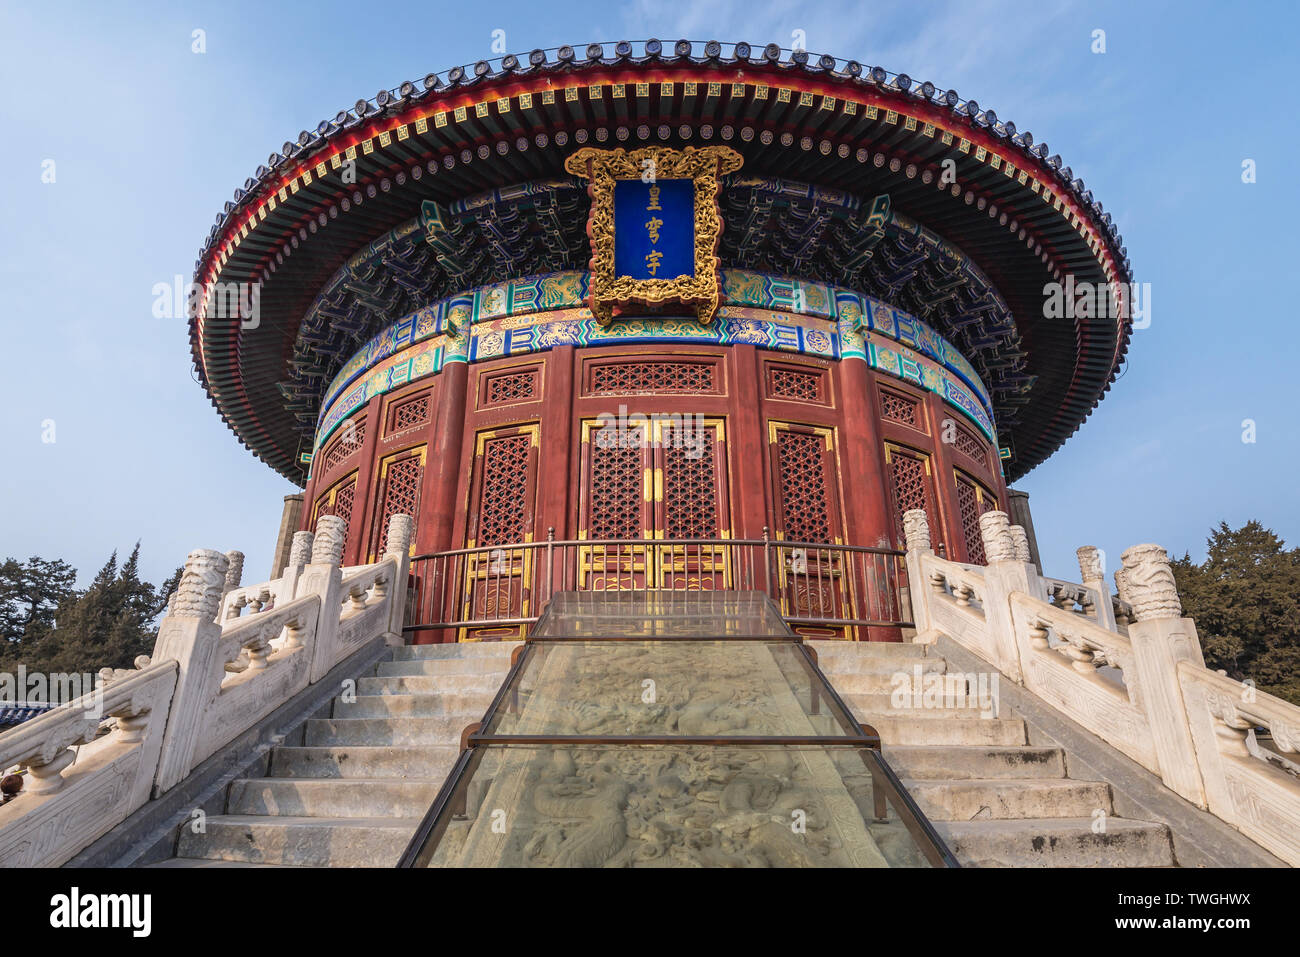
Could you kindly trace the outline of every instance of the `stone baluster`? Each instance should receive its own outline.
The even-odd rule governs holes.
[[[304,567],[310,564],[315,535],[309,531],[300,531],[293,534],[288,561],[282,572],[280,584],[278,591],[279,598],[277,603],[282,603],[292,599],[296,595],[297,581]]]
[[[919,550],[925,552],[932,552],[929,526],[927,513],[922,509],[913,509],[905,512],[903,518],[904,532],[907,551]]]
[[[916,642],[921,643],[933,640],[929,603],[935,599],[936,593],[943,591],[942,577],[936,585],[933,575],[928,576],[923,568],[923,556],[933,556],[927,513],[922,509],[912,509],[904,513],[903,520],[906,549],[907,587],[912,616],[917,631]],[[931,588],[924,587],[926,582],[930,582]]]
[[[1128,637],[1133,649],[1135,675],[1125,679],[1139,681],[1140,699],[1146,711],[1162,779],[1169,788],[1201,807],[1206,807],[1206,795],[1194,747],[1189,717],[1178,675],[1178,662],[1187,661],[1204,668],[1202,651],[1193,620],[1183,617],[1171,564],[1164,549],[1154,544],[1138,544],[1122,552],[1123,580],[1136,619],[1128,626]]]
[[[1023,681],[1018,642],[1009,600],[1011,595],[1018,592],[1035,598],[1043,596],[1042,586],[1033,563],[1021,559],[1028,554],[1027,543],[1022,553],[1017,550],[1017,537],[1013,534],[1007,513],[993,509],[980,516],[980,529],[988,566],[983,570],[984,590],[981,599],[989,640],[996,658],[993,663],[1003,672],[1017,682]]]
[[[292,540],[288,566],[298,566],[310,564],[314,546],[314,534],[310,531],[300,531],[295,533]]]
[[[1116,587],[1116,595],[1122,604],[1131,608],[1131,603],[1123,567],[1115,570],[1114,576]],[[1131,616],[1125,611],[1116,612],[1116,622],[1126,626],[1131,623]]]
[[[1017,560],[1015,545],[1010,529],[1009,517],[1007,513],[996,510],[991,510],[981,514],[979,523],[987,564],[991,565],[997,562],[1013,562]]]
[[[1109,587],[1106,580],[1102,551],[1094,546],[1086,545],[1076,550],[1082,584],[1096,595],[1096,604],[1092,613],[1099,626],[1111,631],[1117,631],[1117,625]]]
[[[200,731],[200,720],[213,682],[220,683],[224,670],[216,660],[222,629],[216,618],[222,603],[229,563],[227,556],[216,550],[197,549],[188,556],[168,617],[162,620],[151,661],[177,660],[179,666],[177,682],[168,717],[155,784],[155,795],[168,790],[188,774]]]
[[[1030,593],[1043,600],[1047,598],[1046,587],[1038,568],[1033,559],[1027,531],[1023,526],[1012,523],[1009,527],[1017,563],[1027,566],[1027,576],[1030,582],[1036,586],[1036,591]]]
[[[1009,528],[1014,548],[1015,560],[1028,563],[1032,561],[1027,533],[1023,526],[1011,524]]]
[[[242,579],[242,573],[245,556],[241,551],[233,550],[226,553],[228,564],[224,583],[223,596],[240,587]]]
[[[295,566],[295,559],[303,558],[301,548],[307,544],[310,533],[295,533],[291,555],[291,567],[299,567],[294,587],[294,598],[300,598],[313,593],[320,596],[320,611],[310,678],[313,683],[319,680],[333,668],[337,651],[342,601],[342,582],[341,565],[347,525],[343,519],[336,516],[323,516],[318,519],[315,535],[311,537],[309,561],[305,565]]]
[[[403,631],[405,620],[410,562],[410,551],[414,538],[415,525],[412,516],[397,513],[390,518],[386,543],[385,558],[394,560],[396,565],[393,581],[388,589],[391,596],[389,619],[384,637],[390,645],[400,645],[405,643]]]

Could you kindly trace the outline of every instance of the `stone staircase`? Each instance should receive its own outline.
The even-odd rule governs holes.
[[[326,715],[308,719],[295,735],[295,742],[273,748],[265,777],[237,779],[228,788],[225,813],[207,818],[204,834],[183,827],[175,857],[153,866],[172,867],[275,865],[308,866],[393,866],[456,760],[463,728],[480,720],[509,670],[511,654],[518,642],[403,646],[356,683],[355,700],[333,699]]]
[[[395,648],[390,658],[356,681],[355,700],[335,697],[325,714],[307,720],[289,741],[272,749],[265,776],[232,781],[226,795],[225,813],[208,817],[204,833],[183,828],[175,856],[156,867],[266,866],[392,866],[403,850],[459,754],[461,732],[480,719],[508,672],[513,643],[446,644]],[[1109,784],[1070,778],[1063,748],[1030,746],[1023,720],[1002,715],[986,715],[949,697],[924,707],[896,707],[891,697],[905,674],[907,684],[920,693],[929,677],[947,674],[947,662],[920,644],[811,641],[822,669],[860,721],[874,726],[886,743],[884,754],[916,801],[964,866],[1174,866],[1171,837],[1165,824],[1116,818]],[[1105,831],[1095,831],[1095,821],[1105,814]],[[922,687],[914,688],[917,667],[922,677]]]
[[[936,680],[923,677],[921,688],[916,687],[916,667],[925,675],[945,675],[947,662],[919,644],[813,641],[820,667],[859,720],[876,728],[885,743],[882,753],[963,866],[1150,867],[1175,865],[1170,832],[1165,824],[1116,818],[1109,784],[1068,778],[1068,756],[1061,748],[1029,746],[1025,723],[1016,717],[987,716],[949,696],[921,700],[928,707],[894,707],[892,692],[905,683],[896,675],[906,674],[906,688],[917,693]],[[1104,831],[1094,830],[1104,813]]]

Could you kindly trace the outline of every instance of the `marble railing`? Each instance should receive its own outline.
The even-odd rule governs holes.
[[[23,791],[0,807],[0,867],[58,866],[149,800],[178,672],[178,663],[171,660],[150,664],[142,655],[140,670],[103,674],[96,689],[0,735],[0,768],[22,767],[26,769]]]
[[[203,762],[376,638],[401,645],[412,523],[409,516],[397,515],[390,521],[385,558],[374,564],[352,568],[340,566],[346,526],[342,519],[326,515],[319,520],[316,533],[297,532],[288,564],[278,579],[247,586],[239,583],[243,555],[202,549],[192,552],[160,626],[152,657],[137,658],[137,670],[103,671],[96,689],[0,735],[0,771],[18,769],[23,787],[0,807],[0,866],[59,866],[153,798],[171,789]]]
[[[1286,862],[1300,866],[1300,773],[1287,756],[1300,749],[1300,708],[1206,667],[1193,619],[1183,617],[1169,558],[1160,546],[1145,544],[1126,549],[1115,575],[1119,595],[1112,595],[1102,573],[1100,552],[1091,546],[1079,549],[1081,584],[1040,577],[1030,560],[1022,529],[1010,524],[1005,512],[988,512],[980,518],[988,566],[960,566],[933,556],[925,513],[919,510],[906,513],[907,562],[918,642],[930,642],[941,634],[960,644],[1153,773],[1178,795],[1221,818]]]

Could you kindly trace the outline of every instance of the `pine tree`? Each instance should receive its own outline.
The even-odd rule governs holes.
[[[1207,559],[1198,566],[1186,555],[1172,564],[1186,615],[1195,618],[1207,665],[1240,680],[1252,680],[1259,689],[1300,705],[1300,548],[1285,549],[1285,542],[1253,519],[1237,530],[1222,521],[1207,540]]]
[[[75,586],[76,571],[64,561],[46,561],[33,556],[24,563],[8,557],[0,566],[0,660],[9,655],[19,654],[24,646],[30,649],[54,626],[57,607],[72,594]]]
[[[47,598],[41,607],[50,626],[30,639],[9,643],[6,654],[0,652],[0,669],[11,670],[21,661],[30,671],[92,673],[103,667],[128,668],[139,654],[150,654],[157,635],[156,619],[165,607],[167,596],[176,588],[182,569],[178,568],[160,590],[139,577],[139,542],[120,568],[115,551],[85,590],[72,591],[76,572],[64,563],[32,559],[26,565],[39,570],[51,568],[52,579],[41,585],[50,595],[60,594],[57,604]],[[10,573],[8,562],[0,568],[0,605],[4,605],[5,588],[16,588],[17,571]]]

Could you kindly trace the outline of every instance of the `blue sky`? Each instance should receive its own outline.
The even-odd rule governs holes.
[[[142,569],[157,582],[198,546],[245,550],[247,581],[268,575],[283,496],[295,490],[236,443],[193,378],[183,320],[154,318],[152,286],[190,273],[200,242],[233,189],[287,139],[378,89],[490,55],[494,30],[504,30],[508,50],[654,36],[790,44],[802,29],[809,49],[878,64],[976,99],[1059,152],[1118,219],[1139,281],[1152,284],[1152,326],[1134,333],[1129,367],[1093,416],[1061,451],[1018,484],[1029,492],[1047,573],[1075,578],[1074,547],[1089,542],[1105,549],[1112,569],[1126,546],[1148,540],[1199,557],[1212,524],[1259,519],[1289,541],[1300,541],[1295,381],[1298,377],[1294,294],[1300,197],[1294,177],[1300,142],[1292,89],[1300,5],[1278,3],[777,3],[519,3],[364,5],[318,1],[309,3],[4,4],[0,14],[0,118],[7,147],[0,152],[0,277],[4,344],[0,351],[0,555],[64,557],[89,578],[111,551],[143,540]],[[1243,160],[1256,161],[1257,183],[1241,182]],[[206,31],[206,53],[190,52],[194,29]],[[1106,53],[1090,52],[1097,29],[1106,31]],[[1246,419],[1255,422],[1255,442],[1241,441]],[[55,182],[41,182],[46,160],[54,160]]]

